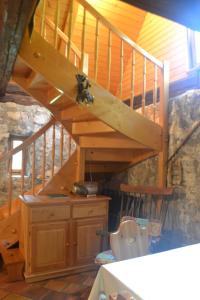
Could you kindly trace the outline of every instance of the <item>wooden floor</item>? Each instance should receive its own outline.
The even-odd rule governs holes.
[[[64,300],[87,300],[93,283],[96,276],[96,272],[87,272],[71,276],[68,276],[55,279],[47,280],[35,283],[29,283],[29,284],[24,281],[20,281],[11,283],[8,282],[6,274],[4,272],[0,272],[0,299],[9,300]]]

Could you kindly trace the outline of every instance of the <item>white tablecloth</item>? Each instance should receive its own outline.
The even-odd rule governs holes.
[[[109,264],[101,267],[98,273],[88,300],[99,300],[99,292],[104,292],[109,299],[108,295],[114,292],[119,292],[125,290],[131,292],[135,300],[200,300],[200,244],[188,246],[160,253],[123,261]]]

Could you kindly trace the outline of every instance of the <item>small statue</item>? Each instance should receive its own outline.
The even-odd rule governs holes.
[[[88,90],[91,85],[88,79],[85,75],[79,74],[77,74],[76,77],[78,84],[78,93],[76,99],[77,102],[80,103],[92,104],[94,101],[94,96],[90,94]]]

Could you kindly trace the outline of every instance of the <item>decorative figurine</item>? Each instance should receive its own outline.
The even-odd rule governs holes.
[[[91,85],[88,79],[85,75],[79,74],[77,74],[76,77],[78,84],[78,95],[77,93],[76,101],[79,103],[92,104],[94,101],[94,96],[90,94],[89,90],[88,90]]]

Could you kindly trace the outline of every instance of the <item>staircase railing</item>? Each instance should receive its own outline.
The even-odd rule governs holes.
[[[4,173],[7,174],[6,180],[7,186],[7,196],[8,214],[11,214],[12,209],[13,191],[14,193],[13,185],[13,181],[15,177],[12,166],[14,155],[20,152],[22,153],[21,170],[17,178],[20,182],[20,192],[22,195],[29,190],[33,195],[37,193],[37,187],[44,188],[47,183],[54,175],[56,168],[62,167],[64,161],[68,160],[72,152],[72,146],[74,142],[71,137],[61,124],[57,123],[53,117],[49,122],[40,129],[34,134],[26,139],[23,143],[0,156],[0,163],[5,163],[5,166]],[[25,183],[26,180],[30,180],[27,187]],[[27,167],[29,167],[29,172],[27,172]],[[40,141],[40,145],[36,143]]]
[[[41,21],[40,26],[35,28],[41,35],[41,36],[49,42],[57,49],[63,53],[65,57],[69,58],[69,52],[70,50],[71,59],[74,65],[77,67],[80,65],[82,54],[81,52],[78,48],[59,27],[58,27],[60,11],[60,2],[62,1],[57,0],[57,10],[55,11],[54,22],[47,16],[45,15],[46,11],[46,4],[47,6],[46,0],[42,0],[42,11],[38,10],[37,11]],[[84,52],[84,58],[82,64],[82,69],[85,74],[88,74],[88,54]],[[52,33],[52,38],[47,35],[47,31],[53,32]],[[64,47],[61,47],[61,46],[63,42]]]
[[[89,78],[105,88],[123,101],[128,100],[130,104],[130,108],[137,109],[140,113],[163,126],[163,114],[166,108],[165,103],[168,97],[168,91],[169,75],[167,71],[167,63],[158,60],[147,52],[114,26],[93,7],[86,0],[71,0],[67,1],[69,7],[68,11],[67,26],[65,27],[66,33],[58,27],[59,22],[61,1],[57,0],[54,19],[55,23],[50,19],[46,12],[46,0],[42,0],[40,24],[37,27],[37,32],[40,25],[40,34],[43,35],[48,25],[54,32],[53,37],[51,42],[55,48],[58,44],[58,37],[65,42],[65,55],[81,72],[87,69]],[[87,68],[85,63],[86,51],[88,55],[87,59],[88,63]]]

